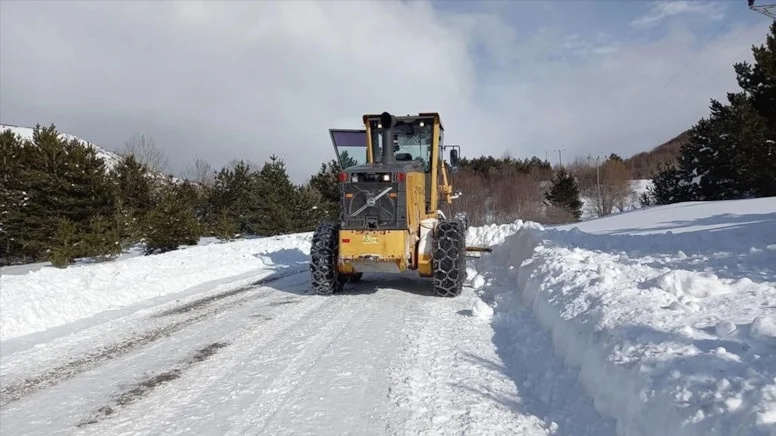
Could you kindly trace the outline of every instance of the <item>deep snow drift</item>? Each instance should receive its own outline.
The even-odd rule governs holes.
[[[619,435],[776,435],[776,198],[703,203],[687,203],[646,209],[587,222],[545,230],[540,225],[525,225],[477,265],[481,297],[495,306],[494,329],[519,344],[519,324],[514,321],[521,307],[530,307],[536,319],[551,332],[556,352],[564,357],[568,365],[579,368],[579,378],[601,414],[615,418]]]

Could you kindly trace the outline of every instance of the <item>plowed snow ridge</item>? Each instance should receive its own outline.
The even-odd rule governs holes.
[[[555,349],[571,367],[578,368],[580,381],[602,415],[616,418],[618,434],[646,436],[703,435],[776,435],[776,230],[776,198],[739,201],[683,204],[653,208],[552,230],[533,225],[524,227],[505,240],[489,259],[478,266],[484,299],[495,306],[494,327],[515,325],[514,307],[530,307],[536,319],[551,332]]]

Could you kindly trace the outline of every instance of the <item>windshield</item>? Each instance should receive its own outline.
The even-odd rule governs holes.
[[[404,162],[415,161],[421,163],[426,171],[430,171],[430,161],[431,155],[433,126],[431,120],[419,120],[412,123],[399,122],[393,129],[394,142],[393,147],[395,160],[398,162]],[[377,144],[376,161],[380,161],[382,157],[382,130],[377,127],[376,120],[372,125],[371,135],[373,143]]]
[[[330,129],[330,133],[333,145],[337,154],[338,160],[341,169],[345,169],[354,166],[367,163],[366,134],[366,130],[338,129]]]

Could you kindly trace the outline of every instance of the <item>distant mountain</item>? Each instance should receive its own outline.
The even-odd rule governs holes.
[[[119,154],[107,150],[95,144],[70,134],[60,132],[59,137],[67,141],[77,140],[80,143],[85,147],[90,147],[96,151],[98,157],[102,159],[105,163],[107,170],[112,170],[120,162],[121,158]],[[19,136],[24,140],[32,140],[33,138],[34,129],[29,127],[24,127],[5,124],[0,124],[0,133],[10,129],[15,134]]]
[[[90,147],[96,151],[98,157],[104,161],[107,172],[111,171],[118,165],[122,158],[121,155],[115,152],[109,151],[98,145],[71,134],[59,132],[59,137],[67,141],[76,140],[85,147]],[[19,136],[24,140],[33,140],[34,128],[18,126],[0,123],[0,133],[10,129],[15,134]],[[169,180],[173,183],[178,183],[183,181],[176,177],[168,178],[168,176],[160,172],[152,171],[148,172],[149,177],[158,181],[164,181]]]
[[[653,174],[661,163],[668,162],[675,163],[679,157],[681,147],[689,141],[689,130],[686,130],[675,137],[649,151],[638,153],[623,161],[630,172],[630,178],[635,180],[642,179],[650,179]]]

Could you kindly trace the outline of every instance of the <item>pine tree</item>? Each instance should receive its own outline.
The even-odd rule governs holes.
[[[269,236],[294,232],[298,213],[302,207],[296,190],[287,173],[284,161],[273,154],[267,163],[266,162],[257,176],[257,182],[253,191],[253,202],[257,205],[256,212],[251,221],[251,229],[254,234],[265,236]]]
[[[58,221],[49,257],[50,262],[56,267],[61,268],[67,267],[78,256],[76,227],[72,221],[66,218],[60,218]]]
[[[91,257],[99,261],[112,260],[121,253],[121,248],[119,231],[115,221],[98,215],[91,219],[89,231],[82,238],[79,253],[83,256]]]
[[[117,199],[115,214],[118,225],[118,230],[121,240],[131,243],[141,240],[144,232],[146,215],[152,206],[152,181],[149,176],[149,169],[137,160],[134,155],[130,154],[123,157],[114,168],[111,175],[113,180]]]
[[[755,61],[753,66],[745,62],[735,64],[734,68],[741,91],[727,94],[727,105],[712,99],[709,117],[702,119],[690,130],[688,143],[681,148],[677,168],[665,167],[652,178],[656,188],[657,203],[694,200],[719,200],[776,195],[776,20],[772,25],[765,46],[752,48]]]
[[[294,212],[295,223],[293,232],[310,232],[315,230],[320,223],[326,220],[337,218],[338,205],[325,200],[319,191],[308,184],[297,188],[296,196],[297,202]]]
[[[340,169],[335,159],[329,162],[322,164],[319,172],[312,176],[309,182],[309,186],[320,194],[319,204],[317,204],[322,213],[322,219],[335,219],[339,216],[340,200],[340,191],[341,187],[338,178]]]
[[[213,232],[218,239],[224,241],[230,241],[234,239],[238,231],[236,222],[230,217],[226,211],[221,211],[216,222],[213,225]]]
[[[3,225],[5,242],[15,250],[8,257],[23,258],[26,262],[46,257],[49,249],[57,243],[57,229],[61,220],[65,219],[75,226],[74,237],[80,238],[89,232],[91,218],[96,215],[112,216],[115,197],[109,182],[103,160],[98,157],[95,149],[85,146],[76,140],[66,141],[61,138],[53,125],[43,129],[39,125],[34,129],[32,141],[22,141],[21,145],[7,134],[3,135],[3,156],[6,160],[13,155],[13,179],[3,185],[3,203],[11,205]]]
[[[241,160],[230,167],[224,167],[215,176],[213,186],[208,192],[208,199],[206,203],[206,211],[207,221],[213,225],[217,225],[222,220],[230,220],[237,229],[237,233],[243,234],[252,233],[251,227],[258,206],[254,198],[257,190],[257,175],[250,165]]]
[[[27,258],[36,255],[28,248],[27,238],[32,235],[27,231],[24,221],[28,197],[24,189],[25,156],[21,137],[14,134],[8,129],[0,133],[0,251],[4,255],[0,257],[0,263],[10,264],[16,262],[26,262]]]
[[[148,215],[146,233],[146,254],[161,253],[177,249],[181,245],[196,245],[200,234],[199,226],[195,217],[195,213],[189,201],[182,195],[178,186],[172,184],[162,188],[155,205]]]
[[[552,184],[550,189],[545,195],[546,201],[553,207],[566,212],[572,216],[574,220],[580,220],[582,213],[582,202],[579,197],[579,188],[576,179],[562,167],[558,169],[552,180]]]
[[[340,152],[340,160],[342,163],[342,168],[347,168],[358,165],[358,161],[355,158],[351,157],[347,150]]]

